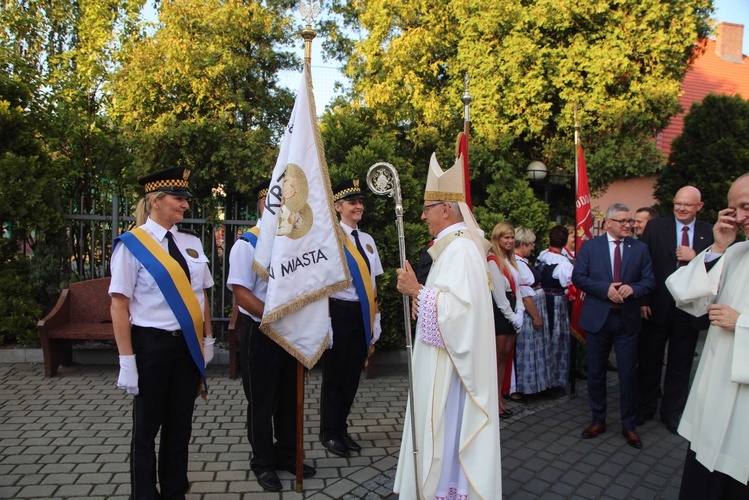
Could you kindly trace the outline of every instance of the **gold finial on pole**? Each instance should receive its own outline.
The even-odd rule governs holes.
[[[300,10],[302,15],[302,19],[307,23],[301,34],[305,41],[305,61],[308,65],[311,61],[311,44],[316,35],[316,31],[312,27],[312,26],[320,12],[320,2],[317,0],[305,0],[300,5]]]

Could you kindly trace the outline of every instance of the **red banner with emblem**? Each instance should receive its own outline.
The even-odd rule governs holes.
[[[577,144],[576,165],[576,177],[575,244],[575,254],[577,255],[582,244],[586,241],[592,238],[593,220],[587,172],[587,168],[582,145],[579,140]],[[577,290],[575,298],[572,305],[572,311],[570,320],[572,333],[580,342],[585,343],[585,332],[579,327],[578,322],[582,306],[581,290]]]

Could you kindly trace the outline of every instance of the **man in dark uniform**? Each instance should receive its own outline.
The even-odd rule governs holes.
[[[248,400],[247,415],[248,438],[253,450],[251,468],[261,486],[267,491],[277,492],[283,488],[275,470],[285,470],[295,474],[296,432],[296,360],[281,347],[262,332],[259,327],[263,314],[267,283],[252,271],[252,265],[260,220],[256,226],[237,240],[231,250],[227,286],[233,293],[241,315],[240,330],[240,362],[244,392]],[[258,212],[262,216],[270,182],[267,178],[252,189],[258,200]],[[311,466],[303,465],[303,474],[305,478],[314,476],[316,472]]]

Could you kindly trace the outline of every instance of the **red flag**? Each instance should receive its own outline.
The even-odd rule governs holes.
[[[587,173],[587,169],[582,144],[578,141],[577,148],[576,181],[576,197],[575,254],[577,255],[582,244],[586,241],[592,238],[593,221],[589,187]],[[581,291],[578,289],[572,305],[572,309],[570,321],[572,334],[582,343],[585,344],[585,332],[579,327],[578,323],[582,307],[583,300]]]
[[[577,149],[576,182],[576,228],[575,249],[576,255],[583,242],[592,238],[593,221],[586,164],[582,144],[578,142]]]
[[[470,184],[470,178],[468,162],[468,135],[462,131],[458,136],[456,147],[456,158],[462,155],[463,157],[464,180],[465,186],[466,203],[469,209],[472,211],[472,206]]]

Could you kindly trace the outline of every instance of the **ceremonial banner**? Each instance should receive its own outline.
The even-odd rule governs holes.
[[[587,169],[582,144],[578,139],[577,143],[576,166],[576,197],[575,254],[577,255],[582,244],[586,241],[592,238],[593,221],[588,180],[587,175]],[[572,333],[581,343],[585,343],[585,332],[579,327],[578,322],[582,307],[582,302],[581,291],[577,290],[572,306],[571,318],[570,319]]]
[[[328,303],[329,295],[350,287],[351,279],[345,260],[337,218],[332,202],[332,191],[317,120],[309,64],[305,63],[302,81],[282,143],[266,199],[265,210],[261,219],[253,270],[269,283],[260,329],[309,369],[313,367],[330,342]]]
[[[468,207],[472,212],[472,203],[470,185],[469,160],[468,151],[468,136],[465,132],[458,133],[456,148],[456,158],[459,158],[462,154],[463,161],[464,179],[466,202]]]

